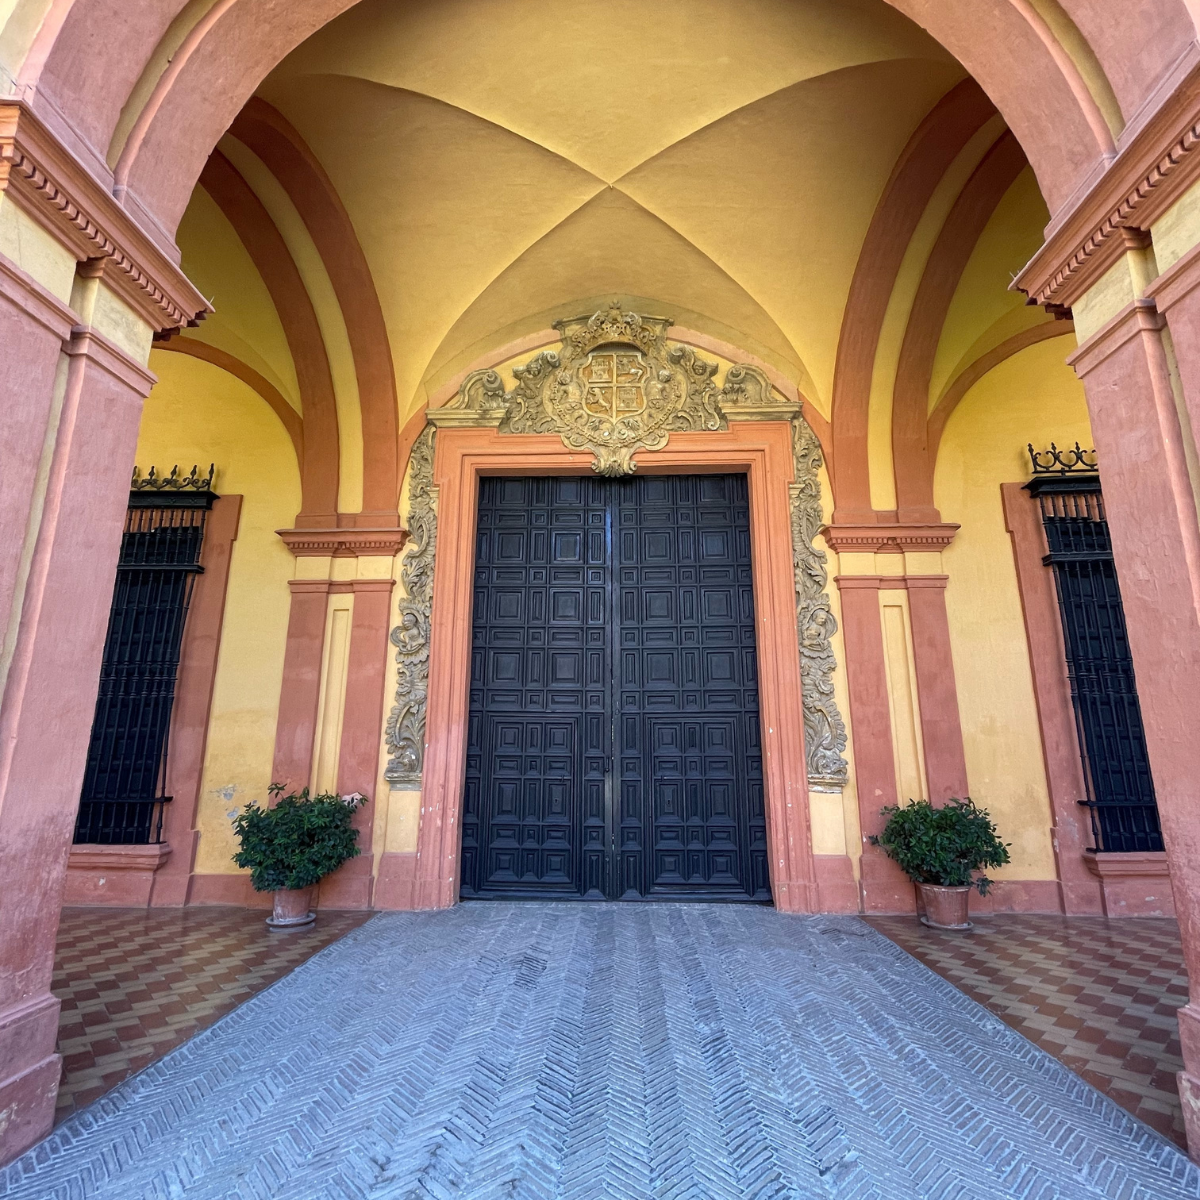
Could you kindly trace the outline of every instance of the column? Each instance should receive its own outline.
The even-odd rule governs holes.
[[[10,1158],[50,1131],[62,1061],[55,1052],[59,1003],[50,991],[59,909],[78,803],[142,403],[154,380],[146,369],[94,330],[78,326],[66,346],[65,384],[40,517],[27,573],[0,714],[0,876],[5,896],[4,920],[0,924],[0,1110],[8,1115],[0,1137],[0,1161]],[[5,362],[19,377],[27,346],[18,340]],[[30,375],[44,376],[36,337],[30,347]]]
[[[1163,318],[1153,299],[1135,299],[1083,343],[1070,360],[1084,384],[1104,488],[1105,503],[1120,584],[1176,908],[1190,977],[1200,981],[1200,782],[1196,710],[1197,682],[1200,678],[1200,541],[1192,467],[1195,463],[1194,435],[1180,415],[1195,412],[1200,391],[1200,316],[1192,276],[1196,259],[1175,264],[1151,288],[1167,310],[1183,383],[1181,398],[1173,387]],[[1200,1153],[1200,1004],[1194,995],[1179,1015],[1185,1069],[1178,1077],[1192,1155]]]

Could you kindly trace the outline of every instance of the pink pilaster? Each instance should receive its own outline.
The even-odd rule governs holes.
[[[360,855],[321,883],[321,904],[333,908],[365,908],[371,905],[373,855],[372,846],[376,787],[383,730],[384,690],[387,659],[390,606],[394,581],[390,580],[357,580],[353,582],[354,602],[338,772],[338,790],[343,794],[358,792],[368,797],[368,802],[357,811],[353,824],[358,830]]]
[[[1200,760],[1197,753],[1196,695],[1200,671],[1200,527],[1188,465],[1190,433],[1181,424],[1162,332],[1165,321],[1152,299],[1135,301],[1080,347],[1070,361],[1084,383],[1099,462],[1153,776],[1188,971],[1192,980],[1200,980]],[[1195,997],[1179,1012],[1185,1070],[1180,1074],[1180,1091],[1193,1156],[1200,1150],[1200,997]],[[1200,394],[1200,313],[1191,288],[1167,306],[1188,404]]]
[[[945,595],[948,577],[944,575],[911,575],[906,577],[913,644],[913,654],[929,799],[937,805],[952,797],[961,798],[969,794],[969,789]]]
[[[12,1157],[50,1131],[61,1064],[55,1049],[59,1003],[50,992],[59,909],[78,802],[142,404],[154,377],[99,334],[80,327],[66,345],[66,382],[37,534],[22,595],[21,615],[0,712],[0,869],[5,901],[0,928],[0,1111],[7,1115],[0,1133],[0,1161]],[[39,446],[45,434],[45,397],[29,394],[25,411]],[[18,371],[27,354],[24,342],[9,358],[6,365]],[[36,338],[29,348],[31,365],[40,357]],[[31,366],[44,384],[44,370]]]
[[[881,832],[884,822],[879,810],[897,803],[896,775],[879,598],[880,576],[839,576],[836,580],[840,593],[855,771],[863,843],[861,865],[862,908],[864,912],[913,911],[915,900],[912,886],[897,866],[866,839]]]
[[[322,662],[330,581],[326,580],[291,580],[290,587],[292,594],[277,722],[272,780],[297,791],[308,786],[311,774],[319,699]]]

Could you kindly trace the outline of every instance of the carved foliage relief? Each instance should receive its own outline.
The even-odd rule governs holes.
[[[435,429],[427,426],[414,444],[410,459],[408,524],[410,536],[408,550],[401,561],[400,578],[405,594],[399,603],[399,623],[391,632],[390,641],[396,647],[397,677],[395,700],[386,724],[385,737],[389,758],[385,776],[392,785],[419,789],[423,770],[434,561],[436,549],[436,497],[432,482]]]
[[[718,366],[697,356],[690,347],[666,344],[667,321],[613,308],[588,317],[558,322],[562,349],[544,351],[513,371],[515,386],[507,391],[498,372],[486,369],[468,376],[454,400],[430,413],[430,422],[413,448],[410,469],[410,547],[400,566],[405,595],[399,606],[400,623],[391,633],[399,670],[395,701],[387,722],[388,780],[394,785],[419,788],[423,763],[434,558],[436,550],[436,491],[432,483],[433,451],[438,426],[496,426],[502,433],[557,434],[568,448],[594,454],[593,470],[608,477],[635,472],[634,454],[665,447],[672,432],[726,429],[730,420],[764,419],[793,421],[796,483],[791,486],[793,549],[809,786],[822,790],[841,790],[847,778],[845,727],[834,699],[833,676],[836,664],[830,640],[837,627],[829,603],[825,554],[812,544],[822,524],[819,444],[796,402],[778,400],[766,376],[754,366],[736,365],[727,370],[724,388],[715,383]]]

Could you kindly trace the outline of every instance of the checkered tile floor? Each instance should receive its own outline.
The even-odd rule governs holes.
[[[911,917],[871,918],[869,923],[1154,1129],[1183,1146],[1186,1140],[1174,1073],[1183,1068],[1175,1011],[1186,1002],[1188,985],[1176,923],[1168,920],[1006,915],[976,918],[974,930],[963,933],[930,930]]]
[[[62,1000],[58,1049],[65,1059],[56,1120],[61,1121],[212,1023],[369,918],[369,913],[321,912],[315,925],[286,933],[268,930],[261,910],[199,907],[173,910],[64,909],[60,926],[52,991]]]

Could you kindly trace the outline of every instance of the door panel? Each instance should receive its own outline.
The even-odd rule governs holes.
[[[482,479],[475,570],[475,595],[461,863],[463,895],[602,895],[606,847],[605,794],[611,746],[607,498],[598,479]]]
[[[462,864],[463,896],[769,899],[746,478],[742,476],[637,476],[627,479],[486,479],[481,482]]]

